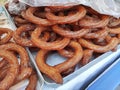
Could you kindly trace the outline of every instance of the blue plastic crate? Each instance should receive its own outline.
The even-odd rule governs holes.
[[[120,83],[120,58],[118,59],[107,69],[94,81],[85,89],[87,90],[115,90],[116,88]]]

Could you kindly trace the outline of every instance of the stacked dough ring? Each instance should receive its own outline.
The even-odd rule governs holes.
[[[36,56],[36,62],[39,69],[42,73],[46,75],[57,83],[61,84],[62,82],[63,84],[63,75],[67,75],[74,71],[75,68],[77,64],[82,65],[82,66],[88,63],[91,59],[93,55],[100,54],[113,50],[116,48],[120,41],[120,34],[119,27],[120,23],[118,19],[117,20],[114,18],[110,16],[100,14],[97,12],[88,7],[86,7],[81,5],[77,5],[75,6],[58,6],[38,7],[27,7],[29,8],[22,12],[20,16],[15,16],[14,19],[18,28],[14,33],[13,36],[14,41],[18,44],[22,46],[31,48],[35,48],[37,47],[39,51],[38,52]],[[47,64],[46,63],[47,55],[51,52],[52,52],[55,51],[61,55],[62,56],[67,58],[68,59],[64,62],[57,65],[51,66]]]
[[[14,85],[19,82],[23,80],[28,79],[32,77],[32,79],[34,77],[33,81],[37,82],[37,77],[35,72],[33,77],[31,76],[34,74],[32,72],[34,71],[32,67],[30,65],[29,57],[27,52],[24,47],[23,47],[19,45],[14,42],[10,41],[11,40],[13,35],[13,31],[9,29],[5,28],[0,28],[0,33],[1,36],[0,45],[1,43],[0,48],[0,56],[2,60],[0,60],[0,90],[7,90],[13,85]],[[20,63],[19,63],[17,55],[21,56],[20,57]],[[27,89],[29,88],[31,84],[29,84],[27,88],[25,89],[29,90]],[[36,87],[36,83],[35,86],[32,88],[35,88]],[[31,81],[29,82],[31,83]]]

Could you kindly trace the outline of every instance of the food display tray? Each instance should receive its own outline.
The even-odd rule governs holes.
[[[36,90],[83,90],[83,88],[87,86],[90,83],[100,74],[116,60],[120,55],[120,46],[118,46],[117,50],[114,52],[110,51],[103,54],[95,59],[94,59],[84,66],[79,68],[80,67],[76,67],[76,70],[71,74],[63,78],[63,84],[57,84],[53,82],[42,74],[39,70],[35,62],[35,60],[36,52],[31,52],[27,47],[26,50],[27,50],[30,57],[31,62],[33,66],[36,70],[39,78],[38,83]],[[61,57],[61,56],[56,53],[53,54],[47,58],[50,59],[46,62],[49,63],[50,65],[54,65],[64,61],[66,58]],[[17,88],[13,88],[9,90],[24,90],[24,89],[28,83],[28,80],[25,80],[21,82],[14,87],[18,87]],[[0,9],[1,10],[1,7],[4,11],[5,11],[6,15],[8,18],[11,24],[13,30],[17,29],[16,28],[14,23],[12,19],[7,11],[3,5],[2,7],[1,6]]]
[[[120,71],[120,58],[118,59],[109,67],[99,76],[85,89],[88,90],[94,90],[92,89],[97,90],[115,90],[118,88],[116,87],[120,85],[120,77],[119,79]],[[120,88],[118,89],[119,90]]]
[[[120,46],[118,46],[118,50],[115,52],[111,52],[111,51],[106,53],[95,59],[86,65],[77,70],[73,73],[67,77],[63,79],[66,80],[70,80],[64,84],[65,85],[60,86],[57,88],[55,89],[58,90],[65,90],[63,89],[70,90],[84,90],[85,87],[90,83],[99,75],[108,67],[115,61],[116,61],[116,60],[120,55]]]
[[[16,27],[13,21],[13,20],[8,12],[5,7],[1,5],[0,8],[0,20],[4,22],[5,23],[7,24],[0,24],[0,28],[8,28],[14,31],[15,29],[16,31]],[[29,81],[30,80],[25,79],[27,80],[24,80],[13,86],[8,90],[25,90],[25,87],[28,85]],[[39,78],[37,86],[37,89],[35,90],[40,90],[41,85],[40,85],[42,81],[41,80],[40,78]],[[26,49],[27,49],[27,48],[26,47]],[[31,60],[31,59],[30,58],[30,60]]]
[[[84,66],[80,68],[78,68],[71,74],[63,78],[64,81],[62,85],[54,83],[55,82],[51,82],[51,80],[43,75],[41,76],[43,77],[40,76],[44,82],[42,85],[44,86],[41,86],[42,90],[54,90],[52,89],[59,90],[80,90],[78,89],[82,90],[84,88],[90,83],[100,74],[115,61],[120,55],[120,44],[117,49],[118,50],[114,52],[110,51],[105,53],[98,57],[99,58],[94,59],[90,62]],[[50,65],[54,65],[58,63],[62,62],[66,59],[60,56],[56,53],[51,54],[53,55],[48,56],[47,61],[48,64]],[[35,62],[35,60],[36,52],[29,52],[31,59],[34,64],[34,66],[35,66],[38,73],[41,73],[38,68]]]

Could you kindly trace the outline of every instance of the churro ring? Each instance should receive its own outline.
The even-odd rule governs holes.
[[[7,64],[6,60],[2,59],[0,62],[0,69],[5,65]]]
[[[18,61],[14,54],[10,53],[9,51],[1,50],[0,51],[0,56],[4,58],[5,58],[5,61],[6,59],[9,63],[9,67],[10,65],[8,72],[7,70],[7,74],[1,82],[0,80],[0,90],[5,90],[9,89],[9,88],[13,83],[16,78],[16,77],[18,74],[19,66]]]
[[[100,19],[88,16],[85,16],[83,19],[79,20],[78,24],[79,22],[79,26],[84,27],[94,28],[98,28],[107,26],[107,25],[109,22],[109,16],[103,15],[101,16],[100,14]]]
[[[91,32],[84,35],[83,37],[86,39],[98,39],[103,38],[104,39],[108,34],[108,28],[104,28],[95,32]]]
[[[12,43],[8,43],[0,46],[0,50],[4,50],[3,49],[5,50],[9,50],[17,52],[20,56],[20,61],[21,59],[20,64],[20,72],[16,79],[16,82],[18,82],[24,79],[25,79],[30,76],[32,72],[32,68],[29,67],[29,57],[26,50],[22,47],[16,44]]]
[[[108,28],[110,34],[120,34],[120,27],[115,27],[117,28]]]
[[[0,81],[3,80],[7,73],[8,69],[6,68],[7,69],[0,70]]]
[[[40,36],[42,31],[46,30],[46,28],[41,27],[37,27],[33,32],[31,36],[31,39],[34,44],[38,47],[42,49],[51,50],[59,50],[63,48],[68,45],[68,44],[70,41],[70,39],[65,37],[64,36],[62,40],[57,40],[52,42],[48,42],[44,41],[40,38],[38,37]]]
[[[94,50],[86,49],[83,51],[83,57],[80,63],[80,64],[84,66],[85,65],[90,62],[90,60],[92,57]]]
[[[74,53],[73,57],[70,58],[64,62],[60,64],[53,66],[59,70],[59,72],[63,72],[69,69],[70,68],[74,67],[82,58],[83,54],[83,51],[81,45],[74,41],[71,41],[69,45],[71,47],[75,50]]]
[[[34,13],[38,10],[40,9],[36,7],[30,7],[25,11],[27,12],[23,11],[22,14],[22,16],[27,20],[35,24],[45,26],[49,26],[54,24],[56,23],[53,23],[47,19],[41,18],[34,15]]]
[[[62,76],[64,77],[74,72],[75,70],[75,66],[61,73]]]
[[[63,37],[74,38],[79,38],[83,36],[89,32],[90,30],[91,29],[85,28],[75,31],[71,31],[71,30],[67,28],[69,30],[67,30],[63,28],[58,25],[56,25],[52,27],[53,31],[59,34],[60,35],[65,36]]]
[[[13,32],[11,29],[5,28],[0,28],[0,35],[2,35],[6,33],[7,35],[4,37],[0,39],[0,44],[5,44],[6,43],[12,38]]]
[[[69,58],[73,57],[74,54],[75,53],[69,50],[63,49],[60,50],[58,50],[58,52],[61,56]]]
[[[108,22],[108,27],[115,27],[120,25],[120,19],[113,17],[111,17],[109,23]]]
[[[62,77],[59,72],[58,70],[53,67],[46,64],[45,62],[45,58],[46,54],[50,51],[45,50],[41,50],[37,53],[36,58],[36,62],[38,67],[41,72],[45,74],[57,83],[61,83],[60,84],[63,82]]]
[[[63,81],[61,74],[63,72],[64,72],[70,68],[74,67],[81,59],[83,55],[83,51],[82,48],[79,43],[75,42],[76,41],[71,41],[69,45],[75,49],[74,54],[75,55],[64,62],[54,66],[50,66],[45,63],[46,57],[45,59],[46,55],[50,52],[45,50],[40,50],[37,55],[36,58],[36,62],[38,67],[40,71],[49,77],[57,83],[62,83]]]
[[[102,53],[109,51],[115,48],[118,44],[118,39],[114,37],[115,38],[111,38],[111,39],[107,45],[103,46],[101,46],[93,44],[93,43],[81,38],[80,40],[79,38],[79,42],[83,47],[94,50],[95,52]]]
[[[17,23],[21,24],[25,24],[30,23],[28,21],[19,16],[15,16],[17,17],[14,17],[14,21]]]
[[[61,24],[71,23],[75,22],[79,20],[85,16],[86,12],[85,8],[82,6],[77,6],[73,8],[76,9],[72,11],[76,11],[76,13],[72,13],[72,15],[69,11],[69,14],[66,16],[57,16],[52,12],[46,12],[46,15],[47,19],[48,19],[53,22]]]
[[[34,45],[31,40],[24,38],[21,36],[23,32],[34,30],[36,28],[32,25],[28,24],[26,25],[24,25],[18,28],[14,33],[13,38],[17,44],[21,45],[22,46],[34,47]]]
[[[36,90],[37,83],[38,79],[37,74],[36,72],[32,72],[32,73],[29,79],[29,83],[27,87],[26,86],[26,90]]]

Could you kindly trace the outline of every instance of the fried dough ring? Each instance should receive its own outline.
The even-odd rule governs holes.
[[[112,17],[111,17],[109,22],[108,27],[115,27],[120,25],[120,19]]]
[[[93,53],[94,50],[87,49],[83,51],[83,57],[80,64],[84,66],[85,65],[88,63],[89,63],[89,62],[92,57]]]
[[[0,50],[0,56],[4,58],[5,58],[5,61],[6,59],[9,63],[10,67],[8,71],[7,70],[7,74],[1,82],[0,80],[0,90],[8,90],[9,88],[13,83],[15,79],[18,74],[19,65],[18,62],[17,58],[14,56],[15,55],[9,52],[10,51]]]
[[[65,38],[65,37],[61,40],[57,40],[53,42],[47,42],[40,39],[39,36],[40,36],[42,31],[46,29],[42,27],[37,27],[33,32],[31,36],[31,39],[34,44],[38,47],[42,49],[51,50],[59,50],[63,48],[67,45],[69,45],[67,44],[71,41],[70,40],[69,38]]]
[[[84,27],[95,28],[105,27],[109,22],[109,16],[103,15],[100,17],[102,19],[98,21],[98,20],[95,19],[97,18],[89,17],[87,16],[80,20],[78,21],[80,22],[78,22],[80,26]]]
[[[3,69],[5,70],[0,70],[0,81],[4,79],[4,78],[7,74],[8,69]]]
[[[14,17],[14,21],[17,23],[22,24],[27,24],[29,22],[23,18],[19,16],[15,16],[17,17]]]
[[[74,73],[75,67],[75,66],[61,73],[63,77],[64,77],[72,73],[73,71]]]
[[[112,38],[109,34],[105,37],[105,40],[108,44],[109,42]],[[117,49],[117,45],[116,47],[112,49],[112,51],[116,51]],[[119,41],[119,38],[118,39]]]
[[[25,90],[36,90],[37,82],[38,80],[37,75],[34,71],[34,74],[33,72],[29,79],[29,83]]]
[[[116,47],[118,44],[118,39],[116,38],[112,38],[107,45],[103,46],[101,46],[93,44],[93,43],[81,38],[80,40],[79,38],[79,42],[83,47],[94,50],[95,52],[102,53],[109,51]]]
[[[3,66],[2,66],[0,70],[3,70],[9,68],[9,64],[5,59],[1,60],[4,61],[2,60],[6,61]]]
[[[42,38],[43,41],[48,41],[50,37],[50,33],[48,32],[44,32],[44,34]]]
[[[22,33],[27,31],[34,30],[36,28],[34,26],[30,25],[24,25],[20,27],[14,32],[13,36],[13,40],[14,39],[16,43],[22,46],[34,47],[34,45],[31,40],[24,38],[21,37]]]
[[[107,43],[105,39],[106,37],[108,36],[101,38],[97,39],[93,39],[94,44],[101,45],[99,46],[103,46],[107,45],[108,41]]]
[[[0,62],[0,69],[5,65],[7,64],[6,60],[2,59]]]
[[[105,39],[105,40],[107,43],[113,38],[108,34]]]
[[[52,27],[53,31],[65,37],[72,38],[79,38],[83,36],[89,32],[91,30],[89,29],[85,28],[87,29],[84,28],[80,30],[76,31],[73,31],[69,30],[71,29],[67,30],[63,28],[58,25],[56,25]]]
[[[93,32],[85,34],[84,37],[84,38],[89,39],[95,39],[104,38],[108,35],[108,31],[107,28],[105,28],[103,29],[98,31],[91,33]]]
[[[74,53],[71,51],[66,50],[64,49],[60,49],[62,50],[58,50],[58,53],[62,56],[69,58],[73,57]]]
[[[45,58],[47,53],[48,54],[49,51],[44,50],[40,50],[38,53],[36,57],[36,61],[37,65],[41,72],[48,76],[49,77],[57,83],[62,83],[63,81],[62,77],[60,73],[61,73],[69,69],[70,68],[74,67],[77,63],[81,60],[83,53],[82,47],[77,42],[71,41],[69,45],[75,49],[74,53],[75,51],[75,53],[73,57],[60,64],[54,66],[50,66],[45,63]]]
[[[120,27],[116,27],[118,28],[108,28],[110,34],[120,34]]]
[[[72,58],[74,54],[74,52],[68,50],[62,49],[57,51],[59,52],[58,53],[62,56],[68,58]],[[75,66],[61,73],[63,77],[68,75],[73,72],[74,72],[75,68]]]
[[[34,7],[30,7],[25,11],[27,12],[22,12],[22,16],[27,20],[35,24],[45,26],[49,26],[54,24],[56,24],[52,22],[47,19],[39,18],[41,17],[34,16],[35,11],[36,11],[40,8]]]
[[[57,83],[61,84],[63,81],[62,77],[57,69],[53,67],[46,64],[45,61],[46,59],[45,58],[46,54],[50,51],[45,50],[41,50],[37,53],[36,58],[36,63],[40,71],[49,77]]]
[[[11,29],[5,28],[0,28],[0,35],[7,33],[7,35],[1,39],[0,40],[0,44],[5,44],[6,43],[12,38],[13,32]]]
[[[70,14],[67,16],[57,16],[53,13],[52,12],[48,12],[47,11],[46,16],[50,21],[61,24],[72,23],[77,21],[85,16],[86,12],[85,8],[82,6],[78,6],[74,8],[77,10],[76,13],[72,14]]]
[[[6,61],[6,63],[4,63],[4,64],[0,70],[0,81],[4,79],[4,78],[7,74],[8,69],[10,68],[9,63],[7,63],[7,61],[3,59],[2,61]]]
[[[74,41],[71,41],[69,44],[70,47],[74,48],[74,56],[70,58],[64,62],[54,66],[55,68],[59,70],[59,72],[63,72],[69,69],[70,68],[74,67],[82,58],[83,54],[83,50],[80,44]]]
[[[30,76],[32,72],[32,68],[29,67],[29,57],[26,50],[21,46],[18,45],[13,43],[7,43],[9,44],[5,44],[0,46],[0,50],[5,49],[3,50],[8,50],[17,52],[20,56],[20,61],[21,59],[20,64],[20,70],[19,74],[16,79],[16,82],[18,82],[24,79],[25,79]]]

